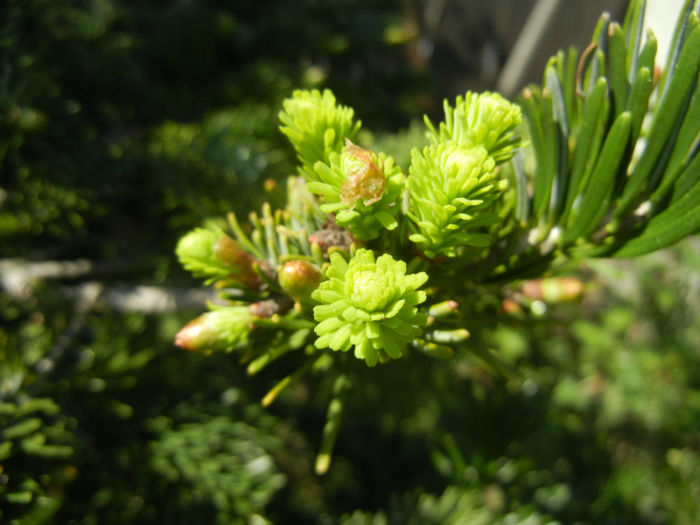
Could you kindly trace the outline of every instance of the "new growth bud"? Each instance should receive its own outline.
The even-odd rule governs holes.
[[[408,182],[410,195],[409,216],[412,220],[414,233],[410,237],[427,256],[432,258],[440,254],[455,257],[463,246],[489,246],[491,238],[482,228],[498,221],[498,216],[489,209],[495,201],[503,195],[508,182],[500,178],[495,168],[495,161],[482,146],[471,147],[451,142],[426,147],[422,152],[414,147]]]
[[[227,236],[221,236],[214,245],[214,254],[217,259],[230,267],[232,271],[230,275],[231,278],[242,283],[251,288],[257,288],[260,284],[260,279],[254,269],[255,258],[249,254],[234,240]]]
[[[448,300],[433,305],[429,307],[428,313],[430,317],[439,318],[446,317],[454,313],[458,308],[460,304],[453,300]]]
[[[322,279],[322,274],[316,265],[304,260],[292,260],[283,264],[278,273],[278,278],[281,288],[293,299],[299,302],[308,299],[313,291],[317,288]]]
[[[185,235],[177,245],[176,253],[183,267],[197,277],[205,277],[208,284],[220,280],[227,280],[246,287],[254,289],[259,287],[261,283],[260,279],[254,269],[255,258],[244,250],[236,241],[222,233],[208,229],[198,228]]]
[[[339,153],[343,147],[344,140],[348,137],[352,138],[356,135],[360,127],[360,122],[354,122],[354,111],[349,107],[338,105],[334,96],[330,90],[325,90],[321,93],[317,90],[308,91],[298,90],[283,104],[284,108],[279,115],[282,125],[281,130],[287,137],[296,151],[301,164],[300,170],[302,175],[309,181],[318,180],[313,167],[316,162],[328,162],[329,154],[333,152]]]
[[[175,345],[186,350],[213,350],[231,351],[246,341],[250,328],[251,316],[247,306],[235,306],[233,307],[220,308],[204,314],[190,322],[179,331],[175,339]]]
[[[531,299],[540,300],[551,303],[569,302],[578,300],[583,293],[585,287],[583,282],[577,278],[569,277],[554,277],[529,281],[523,284],[521,288],[522,294]]]
[[[281,298],[268,299],[252,303],[248,306],[250,314],[253,316],[261,318],[269,318],[276,314],[287,310],[291,306],[291,302],[287,300],[285,301]]]
[[[311,296],[320,304],[314,308],[314,318],[319,323],[315,328],[315,333],[319,336],[315,343],[317,348],[329,348],[335,351],[347,351],[354,347],[354,353],[357,358],[364,359],[369,367],[389,358],[396,359],[402,356],[408,343],[421,332],[427,321],[427,315],[418,312],[417,306],[426,300],[426,293],[418,289],[428,280],[426,273],[406,274],[406,264],[386,254],[376,258],[371,250],[359,249],[348,262],[337,252],[331,253],[331,264],[327,271],[327,278]]]

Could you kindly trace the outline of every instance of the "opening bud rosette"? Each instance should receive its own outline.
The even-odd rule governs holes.
[[[319,336],[315,343],[317,348],[329,348],[336,351],[347,351],[353,348],[356,358],[365,360],[368,366],[374,366],[380,361],[401,358],[408,343],[421,333],[427,321],[427,315],[418,312],[417,306],[426,300],[425,291],[418,290],[428,279],[427,273],[406,274],[406,264],[387,254],[382,255],[376,259],[372,250],[359,249],[349,262],[337,252],[332,253],[326,279],[310,296],[321,304],[314,308],[314,318],[319,323],[315,328],[315,333]]]
[[[323,196],[325,200],[320,209],[325,213],[335,213],[335,219],[338,225],[345,227],[360,240],[371,240],[377,238],[383,229],[392,230],[398,226],[399,198],[404,188],[405,177],[400,168],[394,164],[393,158],[358,146],[346,138],[346,145],[341,154],[331,153],[328,164],[320,162],[313,167],[320,181],[309,183],[308,187],[311,192]]]
[[[365,206],[370,206],[380,200],[385,190],[386,183],[384,174],[379,164],[383,164],[376,154],[366,149],[353,144],[350,140],[346,138],[346,148],[341,158],[346,176],[340,190],[341,202],[350,208],[354,207],[359,198]]]

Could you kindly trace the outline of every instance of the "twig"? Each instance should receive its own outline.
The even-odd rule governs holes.
[[[75,303],[76,313],[82,314],[93,309],[105,307],[120,312],[138,312],[148,314],[155,314],[190,309],[203,309],[208,302],[217,302],[218,297],[215,292],[209,290],[136,285],[128,286],[107,285],[96,281],[87,281],[76,285],[60,287],[61,293]],[[14,299],[27,300],[33,296],[36,283],[48,279],[73,279],[94,274],[112,274],[118,271],[125,271],[134,267],[122,261],[101,262],[97,263],[86,260],[30,262],[16,259],[0,259],[0,289]]]

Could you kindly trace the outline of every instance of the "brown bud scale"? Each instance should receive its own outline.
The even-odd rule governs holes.
[[[346,178],[341,187],[341,199],[344,204],[352,208],[358,199],[361,199],[364,205],[368,206],[380,200],[385,188],[385,178],[382,169],[374,162],[373,157],[377,158],[371,151],[360,147],[354,144],[348,139],[346,139],[346,151],[361,163],[361,167],[346,174]]]

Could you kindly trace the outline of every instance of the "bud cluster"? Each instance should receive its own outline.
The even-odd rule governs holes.
[[[277,383],[262,400],[269,405],[284,388],[306,373],[323,373],[336,381],[317,470],[327,470],[345,390],[354,374],[352,356],[369,367],[409,355],[409,349],[443,360],[464,349],[473,352],[502,372],[510,368],[469,335],[483,319],[505,313],[511,321],[546,315],[548,304],[578,301],[585,288],[577,279],[540,278],[570,257],[642,254],[666,246],[697,230],[696,198],[697,120],[689,117],[699,106],[693,97],[699,64],[700,26],[692,9],[686,9],[675,38],[674,65],[665,75],[658,103],[651,97],[655,42],[650,39],[641,51],[631,23],[628,35],[602,17],[594,44],[595,56],[575,60],[577,55],[560,53],[547,64],[543,86],[524,91],[521,107],[494,93],[467,93],[444,105],[444,120],[436,125],[424,118],[426,142],[402,133],[402,145],[363,133],[352,109],[338,104],[330,90],[295,91],[280,111],[281,130],[297,153],[299,177],[288,178],[286,207],[273,211],[268,203],[241,225],[232,212],[227,223],[194,230],[182,238],[175,251],[184,267],[216,288],[226,306],[216,307],[188,324],[178,335],[175,343],[186,349],[235,351],[251,375],[293,352],[287,367],[294,371]],[[381,148],[380,144],[411,152],[404,166]],[[527,118],[528,150],[518,155],[523,114]],[[637,15],[643,3],[634,2]],[[646,133],[645,145],[637,140]]]
[[[245,348],[254,372],[293,347],[346,352],[350,350],[370,366],[405,355],[409,344],[429,355],[452,355],[446,344],[457,344],[469,333],[465,329],[441,326],[445,316],[420,310],[428,295],[421,288],[429,278],[426,272],[411,273],[401,259],[417,249],[424,258],[456,257],[470,247],[487,248],[492,241],[488,230],[502,218],[494,211],[507,186],[496,165],[509,157],[519,140],[513,129],[520,123],[520,108],[491,93],[458,97],[454,108],[445,102],[445,120],[436,130],[428,120],[426,133],[432,144],[422,149],[413,148],[408,169],[402,169],[390,156],[353,143],[360,127],[351,108],[338,105],[331,91],[295,91],[280,111],[281,129],[296,150],[304,180],[289,178],[286,209],[274,211],[266,203],[261,215],[251,214],[248,226],[239,224],[235,214],[229,214],[229,232],[220,227],[199,228],[181,238],[176,251],[183,267],[217,287],[230,306],[215,309],[188,324],[177,336],[177,345],[190,349],[230,351]],[[446,297],[436,301],[440,306],[458,304]],[[270,355],[266,349],[272,344],[281,349]]]

